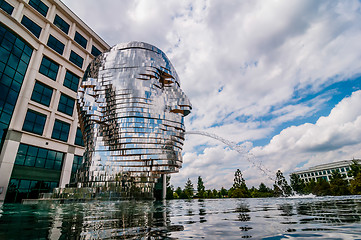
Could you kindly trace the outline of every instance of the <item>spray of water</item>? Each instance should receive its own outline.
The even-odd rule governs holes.
[[[184,134],[191,135],[200,135],[212,138],[217,140],[225,144],[245,157],[246,160],[253,166],[259,170],[272,181],[276,181],[274,177],[272,177],[272,172],[261,164],[261,163],[257,161],[255,156],[251,153],[247,149],[246,145],[239,145],[231,141],[225,139],[217,135],[210,133],[202,131],[188,131]]]

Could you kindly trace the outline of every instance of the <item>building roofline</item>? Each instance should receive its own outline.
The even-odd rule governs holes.
[[[59,6],[60,10],[61,9],[67,10],[65,12],[65,14],[69,15],[69,17],[75,19],[77,23],[81,23],[80,27],[85,29],[87,31],[92,35],[97,37],[98,38],[94,38],[109,49],[110,47],[110,45],[102,38],[91,28],[79,17],[68,7],[67,7],[65,3],[64,3],[60,0],[49,0],[55,3],[54,4]]]
[[[350,160],[343,160],[335,162],[327,163],[314,166],[307,169],[293,172],[295,174],[303,173],[312,171],[316,171],[325,169],[337,167],[341,165],[350,165],[354,160],[359,162],[360,163],[361,163],[361,159],[354,159]]]

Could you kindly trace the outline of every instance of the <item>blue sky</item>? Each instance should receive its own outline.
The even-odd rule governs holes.
[[[176,69],[181,80],[181,87],[193,103],[193,112],[185,119],[187,130],[207,131],[234,142],[248,150],[249,154],[240,154],[216,140],[195,135],[187,135],[183,151],[184,166],[179,173],[172,175],[172,185],[183,187],[188,177],[195,183],[199,175],[203,177],[206,188],[231,187],[235,170],[240,168],[249,186],[258,186],[262,181],[271,187],[272,181],[254,165],[260,165],[272,175],[279,169],[287,176],[291,172],[318,164],[361,157],[361,23],[361,2],[356,0],[325,1],[297,0],[251,0],[235,1],[207,0],[185,1],[127,0],[118,1],[110,0],[62,0],[65,4],[110,45],[136,40],[151,43],[166,52]]]

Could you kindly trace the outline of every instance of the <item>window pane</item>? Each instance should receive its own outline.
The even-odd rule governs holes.
[[[42,104],[49,107],[51,99],[53,91],[52,88],[49,87],[42,83],[38,82],[36,82],[34,87],[31,99],[32,100]]]
[[[14,7],[6,2],[7,1],[1,0],[0,1],[0,8],[2,9],[10,15],[12,14]]]
[[[77,92],[78,88],[79,82],[80,77],[79,77],[71,72],[69,71],[67,71],[65,77],[63,85],[72,90],[76,92]]]
[[[101,54],[101,51],[94,46],[92,46],[91,54],[96,57],[97,56]]]
[[[70,126],[70,124],[64,122],[56,119],[54,125],[53,129],[52,138],[67,142]]]
[[[47,44],[48,46],[57,52],[61,55],[63,54],[64,49],[65,45],[60,41],[53,36],[51,35],[49,35],[49,38]]]
[[[42,135],[46,120],[46,115],[41,114],[29,109],[26,115],[22,130],[30,132],[40,135]]]
[[[75,144],[77,145],[84,146],[83,137],[82,132],[80,128],[77,128],[76,136],[75,140]]]
[[[21,21],[22,24],[31,32],[38,38],[39,38],[41,31],[42,30],[41,27],[24,15]]]
[[[24,77],[30,58],[30,57],[24,58],[25,61],[21,60],[26,55],[31,55],[32,51],[21,38],[16,36],[11,30],[7,28],[0,22],[0,136],[1,134],[0,143],[0,147],[3,140],[2,136],[8,127],[15,107]],[[25,54],[25,48],[30,51]],[[0,5],[4,4],[0,0]]]
[[[66,95],[62,94],[60,98],[58,107],[58,111],[62,112],[70,116],[74,115],[73,114],[73,110],[75,102],[75,100],[70,97]]]
[[[43,57],[42,62],[40,67],[39,72],[46,76],[55,81],[56,80],[57,72],[58,74],[59,65],[55,62],[44,56]]]
[[[38,0],[30,0],[29,3],[29,5],[33,7],[35,9],[41,14],[45,17],[46,17],[48,10],[48,6],[43,3],[42,1]]]
[[[76,31],[74,38],[75,41],[84,48],[86,49],[87,41],[87,39],[81,35],[81,34]]]
[[[62,165],[64,153],[58,152],[51,150],[28,145],[24,144],[20,144],[18,152],[16,158],[15,164],[19,165],[23,165],[32,167],[41,168],[45,168],[57,170],[60,170]]]
[[[65,22],[62,18],[57,15],[56,14],[54,21],[54,25],[55,25],[60,29],[67,34],[68,34],[70,26],[67,22]]]
[[[70,56],[69,60],[79,67],[82,68],[83,62],[83,58],[78,55],[78,54],[73,51],[72,50]]]

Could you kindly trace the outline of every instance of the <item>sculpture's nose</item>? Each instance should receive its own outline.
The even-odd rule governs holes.
[[[179,96],[177,96],[178,100],[176,106],[173,106],[171,110],[171,112],[178,113],[180,113],[184,115],[182,116],[186,116],[191,112],[192,106],[190,101],[183,91],[180,91],[179,94]]]

